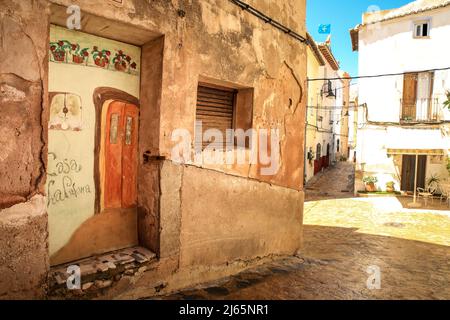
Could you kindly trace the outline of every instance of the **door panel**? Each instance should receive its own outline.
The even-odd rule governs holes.
[[[106,119],[105,134],[105,179],[104,200],[106,209],[113,208],[122,208],[122,157],[123,121],[123,111],[125,104],[118,102],[112,102],[109,106]]]
[[[427,156],[423,155],[421,156],[419,156],[418,171],[417,178],[417,187],[424,188],[425,188],[426,180],[426,170]]]
[[[138,149],[138,126],[139,128],[138,119],[139,114],[137,106],[128,104],[125,106],[124,113],[125,133],[123,143],[122,173],[123,177],[122,182],[122,208],[134,208],[137,204],[137,167],[138,161],[137,157]]]
[[[134,208],[137,204],[137,166],[138,138],[139,114],[138,107],[134,105],[118,102],[114,102],[110,104],[107,114],[105,130],[105,184],[104,195],[105,209],[130,208]]]
[[[417,73],[410,73],[404,75],[403,97],[402,106],[402,119],[409,118],[416,120],[416,111],[417,89]]]
[[[401,191],[407,191],[414,192],[415,174],[415,169],[416,155],[403,155],[402,168]],[[424,188],[425,184],[426,168],[427,156],[422,155],[418,157],[417,180],[417,187]]]

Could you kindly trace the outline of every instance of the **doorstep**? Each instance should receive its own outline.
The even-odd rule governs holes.
[[[157,261],[156,254],[142,247],[133,247],[99,255],[66,264],[53,267],[50,270],[48,279],[49,289],[49,296],[57,298],[88,298],[112,286],[126,275],[132,277],[138,273],[142,273],[148,270],[149,266]],[[67,273],[69,266],[79,266],[81,274],[81,289],[69,290],[67,286],[67,280],[73,274]]]

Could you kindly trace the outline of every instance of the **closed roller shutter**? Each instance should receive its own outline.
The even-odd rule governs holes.
[[[196,116],[196,121],[202,121],[202,129],[203,133],[209,129],[217,129],[222,132],[224,141],[222,145],[215,145],[216,148],[223,148],[224,144],[226,141],[226,129],[233,129],[234,113],[236,90],[228,89],[221,89],[203,86],[199,86],[198,89]],[[203,148],[211,143],[207,141],[203,141]],[[197,127],[196,132],[198,133],[200,129]],[[200,143],[200,142],[197,137],[197,142]]]

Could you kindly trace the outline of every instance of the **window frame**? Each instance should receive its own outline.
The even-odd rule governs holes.
[[[250,87],[246,87],[230,84],[225,85],[219,84],[215,81],[201,79],[197,85],[197,92],[195,112],[195,123],[197,123],[198,119],[197,111],[198,113],[199,91],[200,87],[208,88],[226,92],[232,92],[233,96],[232,113],[232,120],[231,127],[226,129],[232,130],[243,129],[246,134],[249,129],[253,129],[254,88]],[[241,145],[235,136],[233,144],[234,148],[239,148],[250,149],[252,137],[246,136],[245,143]],[[225,150],[226,148],[225,144],[227,138],[225,133],[224,138],[224,144],[223,149],[218,148],[215,150]],[[202,146],[203,151],[205,147],[203,141]],[[197,137],[195,137],[195,141],[197,141]]]
[[[416,39],[428,39],[430,38],[431,30],[431,19],[421,19],[423,20],[418,20],[413,22],[413,38]],[[426,25],[427,25],[427,35],[423,35],[423,26]],[[418,29],[420,26],[420,35],[417,35]]]

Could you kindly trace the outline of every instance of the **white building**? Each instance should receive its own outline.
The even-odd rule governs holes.
[[[426,187],[430,177],[448,178],[447,163],[447,156],[449,148],[449,129],[450,113],[442,104],[447,100],[445,94],[450,87],[450,0],[418,0],[397,9],[364,14],[362,23],[350,32],[354,51],[359,51],[359,76],[377,76],[359,79],[359,103],[367,107],[358,109],[362,115],[362,121],[359,125],[357,140],[357,154],[356,191],[365,189],[361,179],[365,176],[377,176],[378,180],[377,187],[384,191],[386,182],[395,181],[397,190],[413,192],[415,187]]]
[[[340,135],[342,122],[342,107],[344,103],[344,90],[349,88],[344,86],[344,83],[341,78],[343,73],[339,70],[339,64],[331,50],[331,42],[330,38],[324,43],[316,43],[308,33],[308,63],[307,72],[309,81],[308,86],[308,95],[307,118],[305,148],[305,182],[308,182],[312,177],[337,160],[337,154],[339,154],[341,143],[341,139]]]

